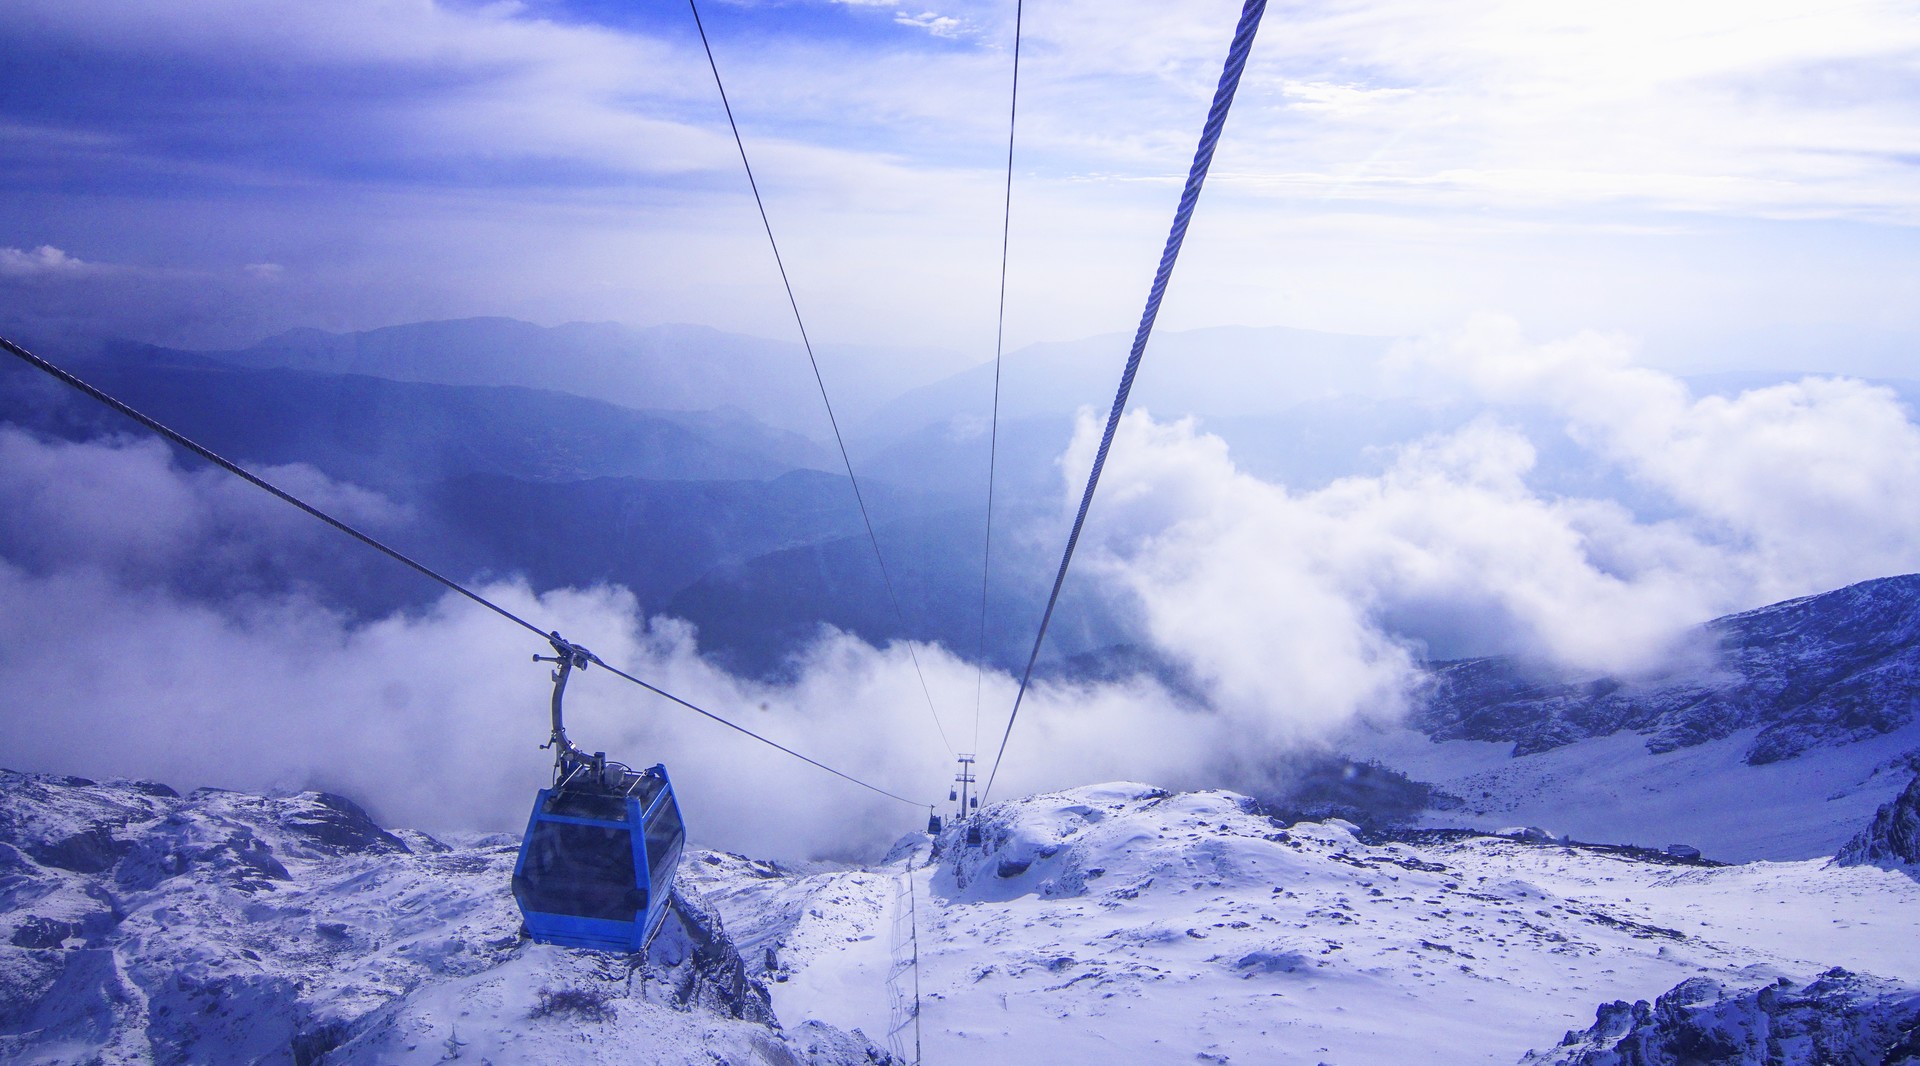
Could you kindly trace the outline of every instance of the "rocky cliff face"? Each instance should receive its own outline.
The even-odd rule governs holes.
[[[1920,717],[1920,574],[1881,579],[1716,620],[1702,627],[1701,642],[1715,651],[1713,662],[1648,679],[1549,676],[1508,657],[1443,663],[1415,724],[1439,740],[1463,739],[1513,742],[1517,756],[1626,730],[1645,733],[1649,750],[1662,752],[1722,738],[1744,729],[1759,729],[1747,753],[1749,763],[1763,764],[1793,757],[1811,749],[1889,733]]]
[[[887,1061],[863,1040],[815,1025],[781,1030],[764,987],[751,978],[715,912],[684,890],[661,934],[644,957],[568,950],[526,942],[507,886],[518,841],[499,837],[453,847],[420,833],[386,831],[347,799],[316,792],[269,798],[208,789],[182,796],[162,784],[108,783],[0,771],[0,1063],[329,1063],[434,1062],[471,1055],[478,1061],[836,1064]]]
[[[1525,1055],[1522,1066],[1778,1066],[1846,1063],[1864,1066],[1901,1066],[1920,1062],[1920,991],[1834,969],[1802,987],[1785,978],[1756,990],[1732,991],[1711,978],[1688,979],[1656,999],[1655,1003],[1618,1001],[1599,1007],[1593,1027],[1568,1034],[1559,1047]]]
[[[1839,851],[1835,860],[1843,865],[1920,865],[1920,774],[1916,774],[1901,795],[1879,809],[1870,825]]]

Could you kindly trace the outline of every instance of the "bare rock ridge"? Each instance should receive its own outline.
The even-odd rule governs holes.
[[[1763,987],[1731,991],[1712,978],[1695,978],[1679,983],[1652,1003],[1617,1001],[1601,1006],[1590,1029],[1568,1033],[1558,1047],[1525,1055],[1521,1066],[1773,1066],[1779,1064],[1855,1064],[1862,1066],[1904,1066],[1920,1062],[1920,991],[1835,968],[1802,987],[1786,977]]]
[[[780,1027],[765,986],[751,976],[714,910],[683,884],[667,924],[645,957],[566,950],[526,942],[507,886],[518,842],[504,836],[451,846],[419,832],[385,830],[351,801],[322,792],[265,797],[205,788],[184,796],[163,785],[0,772],[0,1063],[151,1062],[333,1064],[437,1061],[471,1054],[474,1061],[718,1063],[822,1066],[890,1061],[863,1037],[809,1022],[790,1031]]]
[[[1834,858],[1842,865],[1920,865],[1920,774],[1916,774],[1901,795],[1881,807],[1868,827],[1846,844]]]
[[[1691,667],[1644,679],[1544,675],[1512,657],[1484,658],[1438,664],[1430,697],[1413,723],[1436,738],[1512,742],[1518,756],[1626,730],[1644,734],[1648,750],[1659,753],[1720,739],[1749,728],[1758,728],[1746,756],[1754,766],[1792,758],[1807,751],[1894,732],[1920,715],[1920,574],[1875,580],[1718,619],[1700,628],[1701,642],[1717,654],[1712,669]]]

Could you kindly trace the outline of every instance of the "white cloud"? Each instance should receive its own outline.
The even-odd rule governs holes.
[[[1270,11],[1187,252],[1168,324],[1283,323],[1356,332],[1417,332],[1476,308],[1586,301],[1554,321],[1651,327],[1675,317],[1725,332],[1728,308],[1753,307],[1803,323],[1872,322],[1912,335],[1914,311],[1897,287],[1914,254],[1873,227],[1920,222],[1920,192],[1906,171],[1920,132],[1906,75],[1920,42],[1902,5],[1770,0],[1757,6],[1539,5],[1507,0],[1347,0]],[[321,9],[296,3],[26,3],[0,8],[0,34],[116,71],[132,60],[176,71],[183,96],[148,128],[112,116],[145,115],[129,87],[122,107],[47,109],[0,126],[0,139],[50,173],[81,172],[157,190],[154,199],[104,204],[47,195],[73,217],[118,216],[100,258],[229,273],[268,247],[286,249],[287,284],[210,300],[217,340],[168,336],[171,343],[236,344],[257,339],[240,325],[368,327],[414,317],[507,313],[542,321],[685,319],[779,330],[782,299],[751,239],[760,236],[698,43],[682,28],[619,29],[542,20],[533,8],[347,1]],[[874,19],[901,17],[965,33],[957,47],[891,34],[809,34],[720,37],[713,42],[808,313],[823,335],[879,342],[905,337],[991,351],[1011,33],[1008,4],[961,0],[934,11],[875,4]],[[1159,244],[1239,3],[1062,2],[1029,9],[1015,187],[1009,343],[1122,329]],[[1758,219],[1837,220],[1823,264],[1806,253],[1811,230],[1770,231],[1763,256],[1718,226]],[[1727,264],[1722,308],[1655,279]],[[172,307],[142,307],[149,340],[181,325]],[[38,242],[47,206],[36,200],[9,224]],[[131,304],[192,303],[188,282]],[[1862,281],[1843,289],[1825,283],[1834,262]],[[261,71],[276,70],[303,92],[279,93]],[[234,186],[271,192],[236,205]],[[1709,238],[1663,239],[1692,224]],[[1648,240],[1601,242],[1599,230]],[[1344,229],[1319,243],[1305,231]]]
[[[914,27],[925,30],[934,36],[946,38],[958,38],[968,33],[968,27],[962,20],[932,12],[923,12],[917,15],[902,11],[896,13],[894,19],[896,24]]]
[[[360,553],[333,532],[217,470],[179,471],[154,442],[47,443],[8,429],[0,437],[0,693],[0,748],[11,768],[160,779],[181,787],[328,788],[355,796],[392,825],[517,832],[535,790],[547,781],[547,670],[528,661],[543,642],[451,593],[426,609],[352,622],[295,590],[192,597],[175,590],[206,569],[307,566],[297,549]],[[506,580],[481,586],[480,594],[590,647],[605,660],[770,737],[902,795],[940,801],[953,766],[923,705],[917,674],[904,644],[879,649],[831,632],[803,652],[798,680],[780,686],[734,677],[703,659],[685,622],[641,616],[630,593],[608,588],[540,592]],[[840,780],[592,668],[568,688],[569,732],[580,744],[641,766],[665,761],[679,786],[696,842],[792,857],[877,847],[924,823],[925,813]],[[1000,790],[1057,785],[1139,771],[1170,780],[1195,780],[1218,736],[1145,682],[1094,689],[1038,687]],[[363,523],[396,519],[386,500],[297,467],[272,473],[304,496]],[[935,647],[917,648],[919,663],[952,724],[974,700],[976,668]],[[1011,705],[1012,679],[990,673],[984,698],[989,709]]]
[[[114,438],[87,444],[41,441],[13,427],[0,424],[0,547],[13,562],[44,572],[80,566],[109,573],[138,587],[161,583],[184,571],[242,574],[291,559],[295,552],[323,553],[338,549],[335,533],[222,470],[205,467],[190,473],[175,471],[167,447],[153,438]],[[399,527],[412,519],[409,510],[373,492],[330,480],[309,465],[259,466],[255,473],[346,521],[377,529]]]
[[[1381,476],[1344,478],[1313,492],[1296,492],[1239,472],[1219,439],[1136,412],[1123,421],[1089,528],[1088,567],[1133,597],[1154,642],[1195,667],[1219,705],[1253,737],[1307,733],[1360,714],[1389,710],[1416,684],[1412,663],[1421,641],[1474,639],[1489,650],[1511,650],[1597,672],[1656,667],[1683,630],[1716,615],[1920,567],[1920,508],[1909,488],[1920,481],[1920,431],[1890,391],[1840,379],[1810,379],[1726,397],[1694,397],[1672,376],[1635,366],[1621,341],[1589,335],[1546,345],[1527,344],[1508,320],[1481,319],[1456,334],[1412,348],[1408,356],[1441,376],[1464,380],[1484,401],[1546,403],[1563,416],[1592,459],[1664,494],[1675,514],[1645,519],[1614,500],[1549,495],[1533,486],[1536,448],[1521,431],[1490,419],[1404,447]],[[1086,418],[1064,467],[1077,475],[1090,461],[1097,427]]]
[[[1332,114],[1355,114],[1411,93],[1410,89],[1386,87],[1368,87],[1345,83],[1323,82],[1285,81],[1281,87],[1283,95],[1294,102],[1289,105],[1293,110],[1326,112]]]
[[[0,247],[0,277],[18,278],[55,277],[72,277],[100,271],[103,267],[71,256],[60,249],[49,245],[42,245],[30,251],[13,247]]]
[[[1753,595],[1777,599],[1865,577],[1916,569],[1920,503],[1910,488],[1920,482],[1920,430],[1891,390],[1844,378],[1810,378],[1730,396],[1694,396],[1677,378],[1634,364],[1631,345],[1623,339],[1588,333],[1548,344],[1528,344],[1513,320],[1484,315],[1452,336],[1412,346],[1405,356],[1462,377],[1489,400],[1545,403],[1568,418],[1569,429],[1606,459],[1663,492],[1718,537],[1743,548]]]

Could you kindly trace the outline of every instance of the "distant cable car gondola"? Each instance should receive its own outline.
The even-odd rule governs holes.
[[[664,765],[637,772],[607,758],[603,752],[589,754],[569,742],[562,721],[562,696],[570,672],[595,661],[590,652],[555,635],[549,636],[557,655],[533,658],[558,664],[553,676],[551,747],[556,749],[553,785],[539,792],[518,856],[511,884],[529,935],[538,942],[615,951],[642,951],[664,921],[685,837],[683,822]]]

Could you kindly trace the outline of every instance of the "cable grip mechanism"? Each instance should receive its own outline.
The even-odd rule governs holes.
[[[563,695],[570,674],[575,668],[584,669],[597,659],[588,649],[565,640],[556,632],[549,633],[549,641],[555,652],[553,656],[533,655],[532,661],[554,663],[558,667],[551,673],[554,686],[551,703],[551,732],[548,742],[542,745],[542,750],[551,747],[556,748],[556,771],[562,775],[576,765],[593,761],[593,757],[574,745],[567,737],[563,717]]]

